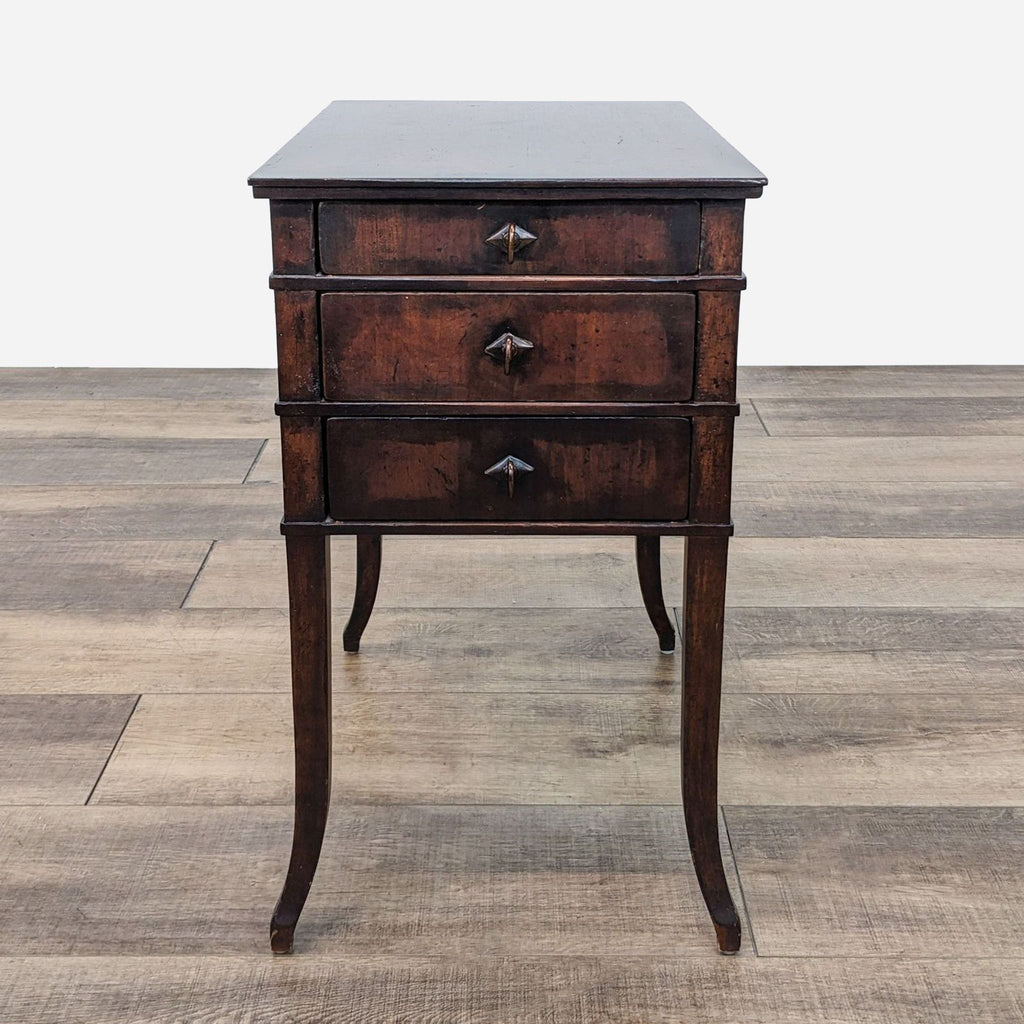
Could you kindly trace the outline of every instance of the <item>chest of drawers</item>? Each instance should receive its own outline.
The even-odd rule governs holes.
[[[581,533],[634,535],[640,591],[663,651],[672,651],[676,639],[661,592],[659,543],[662,535],[685,535],[682,754],[683,811],[695,870],[723,952],[740,948],[739,920],[726,882],[717,830],[717,750],[733,431],[744,201],[761,194],[764,176],[682,103],[442,103],[334,102],[250,178],[256,197],[270,199],[284,481],[284,520],[289,582],[296,759],[296,812],[291,861],[271,925],[272,950],[287,953],[319,859],[330,799],[330,534],[355,534],[357,547],[356,598],[342,646],[354,653],[373,609],[385,534]]]

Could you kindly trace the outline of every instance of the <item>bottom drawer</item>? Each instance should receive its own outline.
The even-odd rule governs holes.
[[[514,418],[468,417],[432,418],[333,418],[327,422],[327,466],[330,515],[336,520],[495,521],[542,521],[685,520],[687,516],[691,421],[677,417],[529,417]]]

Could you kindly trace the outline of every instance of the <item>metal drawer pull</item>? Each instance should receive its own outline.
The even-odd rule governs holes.
[[[486,243],[506,252],[508,264],[513,262],[515,253],[536,241],[537,236],[522,227],[511,222],[505,224],[496,232],[485,239]]]
[[[521,473],[527,473],[535,471],[533,467],[510,454],[484,471],[486,475],[497,477],[505,477],[509,499],[514,498],[516,474]]]
[[[485,347],[484,352],[496,361],[503,362],[505,376],[510,374],[513,361],[524,351],[534,348],[534,343],[506,331],[491,343]]]

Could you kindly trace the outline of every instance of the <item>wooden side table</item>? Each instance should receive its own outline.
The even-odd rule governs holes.
[[[741,928],[723,869],[717,822],[717,754],[732,456],[744,200],[761,195],[765,177],[682,103],[518,103],[338,102],[330,105],[249,179],[256,197],[270,199],[278,343],[286,540],[289,584],[296,761],[296,809],[291,861],[271,926],[272,950],[287,953],[316,869],[328,814],[331,778],[330,534],[356,534],[358,580],[343,648],[356,652],[377,592],[383,534],[611,534],[635,536],[640,590],[663,652],[674,649],[674,632],[661,595],[659,537],[685,535],[682,766],[683,810],[694,866],[723,953],[739,949]]]

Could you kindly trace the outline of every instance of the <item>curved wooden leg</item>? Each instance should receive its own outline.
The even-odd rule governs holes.
[[[728,537],[688,537],[684,570],[685,606],[683,639],[682,796],[687,834],[695,871],[723,953],[735,953],[740,948],[740,921],[728,887],[719,843],[717,782],[719,723]]]
[[[295,927],[307,897],[318,864],[329,808],[331,781],[331,661],[329,537],[286,537],[289,584],[295,759],[295,814],[292,850],[284,887],[273,914],[270,929],[271,947],[274,953],[291,953]]]
[[[641,593],[648,615],[658,636],[661,653],[671,654],[675,648],[675,632],[664,602],[661,573],[660,546],[660,536],[638,535],[636,539],[636,562]]]
[[[357,577],[354,601],[352,611],[343,633],[343,647],[346,652],[358,652],[360,639],[372,612],[378,588],[381,564],[382,543],[380,534],[360,534],[356,536],[357,548]]]

